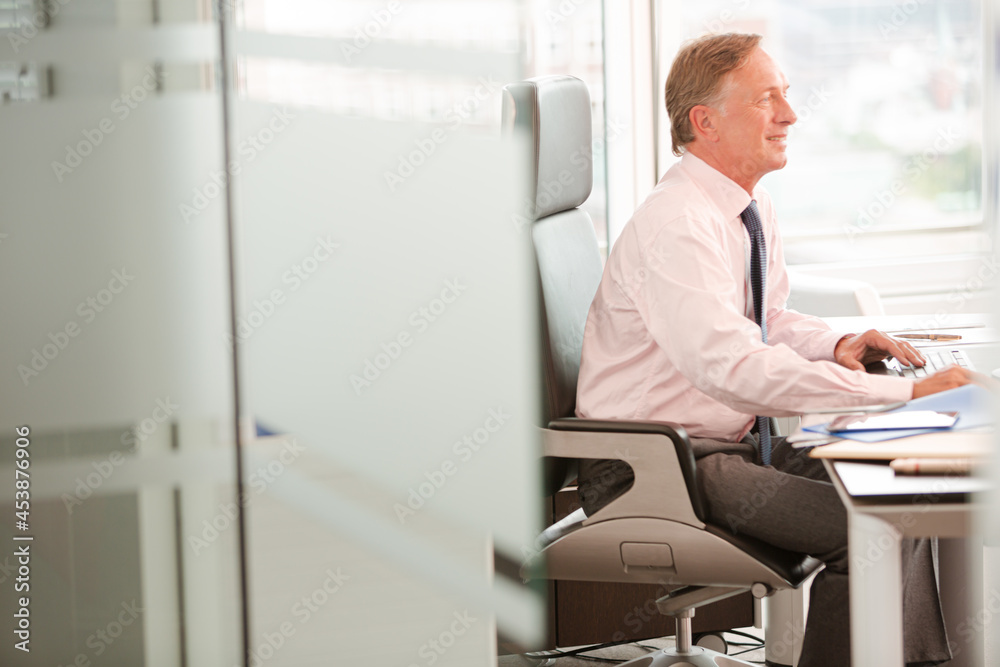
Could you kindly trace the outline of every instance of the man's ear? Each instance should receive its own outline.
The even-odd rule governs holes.
[[[718,141],[717,120],[717,112],[710,107],[703,105],[696,105],[689,111],[689,119],[695,135],[713,142]]]

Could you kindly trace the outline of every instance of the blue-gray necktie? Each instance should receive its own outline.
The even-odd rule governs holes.
[[[748,206],[741,214],[741,219],[749,234],[751,241],[751,281],[755,320],[761,329],[763,342],[767,344],[767,326],[765,314],[765,289],[766,245],[759,213],[755,199]],[[771,465],[771,444],[770,423],[767,417],[757,416],[756,421],[762,464]]]

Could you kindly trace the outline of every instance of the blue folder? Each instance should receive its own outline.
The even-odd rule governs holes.
[[[955,425],[948,429],[899,429],[832,433],[826,428],[829,423],[803,427],[807,431],[822,433],[864,442],[878,442],[928,433],[973,429],[994,425],[993,409],[996,399],[992,393],[978,385],[970,384],[950,390],[911,400],[904,406],[889,412],[899,412],[925,410],[960,413]]]

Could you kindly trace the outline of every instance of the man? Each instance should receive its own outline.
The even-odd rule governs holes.
[[[858,335],[834,333],[821,320],[784,309],[789,290],[771,197],[757,184],[762,175],[785,166],[788,131],[797,119],[787,99],[788,81],[754,35],[726,34],[705,37],[683,46],[665,83],[674,153],[681,156],[635,213],[612,250],[586,324],[578,388],[577,413],[580,417],[659,420],[681,424],[690,434],[711,522],[789,550],[814,555],[827,564],[814,583],[800,667],[833,667],[850,665],[848,602],[846,513],[820,463],[765,432],[768,425],[755,417],[794,415],[817,408],[858,406],[906,400],[967,384],[973,376],[956,366],[919,381],[864,373],[864,364],[891,356],[920,367],[925,360],[911,345],[874,330]],[[907,662],[939,662],[951,658],[938,600],[933,565],[934,541],[906,541],[904,548],[904,649]],[[628,467],[601,460],[582,466],[580,490],[584,505],[590,512],[626,489],[632,480]],[[764,506],[747,513],[746,499],[763,488],[773,495]],[[759,423],[760,438],[750,428]]]

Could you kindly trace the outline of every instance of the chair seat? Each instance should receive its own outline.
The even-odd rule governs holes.
[[[808,555],[784,550],[752,537],[744,535],[735,535],[725,529],[706,523],[706,531],[730,543],[766,566],[777,574],[793,588],[797,588],[814,573],[824,566],[822,561]]]
[[[723,529],[709,525],[701,529],[680,522],[651,518],[617,519],[585,525],[578,511],[550,527],[539,538],[539,555],[525,564],[521,574],[527,579],[543,576],[554,579],[666,584],[670,585],[747,586],[751,583],[762,583],[773,589],[797,588],[812,574],[822,567],[822,562],[809,556],[782,550],[748,536],[734,535]],[[641,560],[651,556],[661,561],[655,565],[647,565]]]

